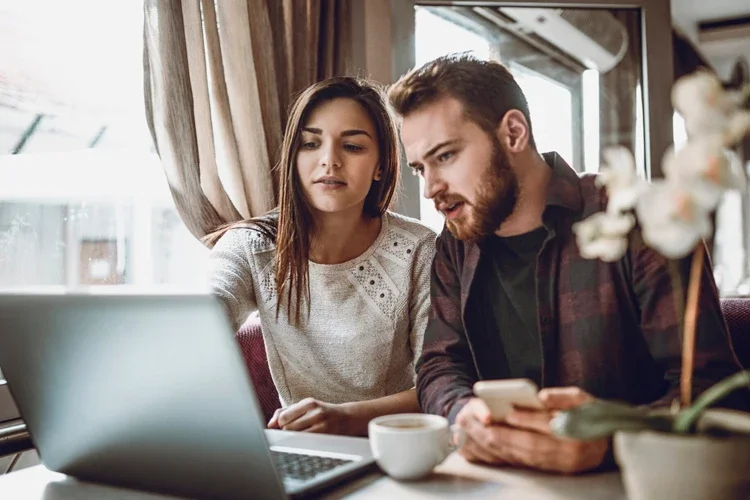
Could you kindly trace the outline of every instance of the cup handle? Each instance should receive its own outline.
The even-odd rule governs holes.
[[[451,432],[451,438],[450,445],[451,451],[456,451],[460,449],[464,445],[466,441],[466,434],[464,429],[457,424],[453,424],[450,428]]]

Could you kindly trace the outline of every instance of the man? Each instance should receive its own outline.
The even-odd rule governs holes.
[[[469,461],[530,467],[542,470],[572,473],[597,468],[611,455],[609,441],[581,442],[560,439],[550,433],[549,422],[555,411],[577,406],[596,397],[667,407],[679,393],[681,353],[681,317],[688,272],[684,262],[670,263],[644,244],[635,232],[626,255],[616,264],[581,258],[570,226],[606,206],[605,194],[595,184],[595,175],[578,176],[556,153],[537,153],[526,99],[509,71],[499,63],[478,60],[464,54],[438,58],[402,77],[389,91],[389,99],[402,120],[401,131],[409,166],[425,178],[425,195],[446,218],[446,228],[439,237],[432,272],[432,307],[418,371],[417,391],[423,411],[443,415],[465,427],[468,439],[461,452]],[[711,271],[703,272],[694,378],[696,393],[740,369],[729,343]],[[492,422],[486,404],[472,396],[472,385],[480,379],[522,378],[537,382],[546,411],[514,411],[504,423]]]

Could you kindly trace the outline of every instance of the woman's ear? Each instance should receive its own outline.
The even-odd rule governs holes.
[[[380,167],[379,166],[376,170],[374,175],[373,178],[374,181],[380,181],[382,177],[382,168]]]
[[[529,141],[529,126],[527,121],[522,112],[516,109],[512,109],[506,113],[498,126],[497,133],[498,140],[505,146],[507,151],[511,153],[519,153],[527,148]]]

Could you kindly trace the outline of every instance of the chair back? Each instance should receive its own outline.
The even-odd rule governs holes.
[[[746,369],[750,369],[750,298],[723,298],[721,302],[722,311],[726,320],[734,349],[741,365]]]
[[[261,326],[260,319],[252,315],[242,326],[236,334],[236,338],[239,345],[252,382],[255,389],[257,398],[267,422],[276,410],[281,407],[280,400],[269,370]]]

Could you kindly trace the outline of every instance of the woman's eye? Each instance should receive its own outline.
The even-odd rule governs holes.
[[[347,151],[354,152],[359,152],[365,149],[361,146],[354,144],[345,144],[344,147]]]
[[[314,149],[317,145],[318,144],[312,141],[305,141],[307,142],[303,142],[301,146],[302,149]]]

